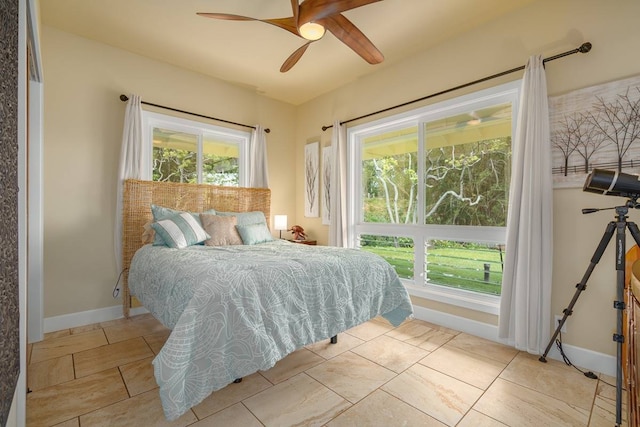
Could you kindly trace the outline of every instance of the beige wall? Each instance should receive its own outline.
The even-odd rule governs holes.
[[[305,141],[319,137],[324,145],[330,144],[331,131],[321,132],[321,126],[331,124],[335,120],[345,120],[430,94],[524,64],[530,55],[539,53],[546,57],[575,48],[585,41],[593,42],[593,50],[587,55],[578,54],[549,63],[546,68],[549,94],[554,95],[575,89],[634,75],[640,73],[640,27],[636,24],[640,13],[640,2],[633,0],[606,2],[599,0],[551,0],[536,2],[530,6],[398,64],[383,64],[378,71],[299,107],[296,134],[298,165],[302,164]],[[579,209],[624,203],[624,199],[585,194],[579,189],[555,190],[554,259],[552,313],[561,313],[575,292],[575,284],[580,281],[607,224],[614,217],[606,213],[582,216]],[[613,355],[616,349],[611,334],[615,327],[615,311],[611,308],[615,293],[615,272],[611,244],[575,307],[575,313],[567,322],[568,333],[562,335],[566,343]],[[321,225],[320,219],[304,218],[302,180],[303,172],[300,165],[297,169],[297,216],[308,231],[322,243],[327,241],[327,227]],[[416,298],[417,304],[492,324],[496,324],[496,317],[466,311]],[[492,85],[522,77],[519,73],[490,83]],[[631,212],[632,220],[640,214]]]
[[[149,101],[245,123],[260,123],[273,129],[268,137],[271,185],[273,192],[272,213],[288,213],[291,223],[300,223],[320,244],[327,241],[327,229],[318,219],[304,218],[302,162],[305,142],[320,140],[322,145],[330,145],[331,131],[323,132],[320,126],[362,115],[524,64],[529,55],[539,53],[548,56],[574,48],[589,40],[595,45],[588,55],[575,55],[547,64],[548,93],[552,95],[640,73],[640,54],[638,50],[640,5],[636,0],[546,0],[533,5],[398,64],[381,63],[376,72],[297,108],[262,97],[252,91],[45,27],[42,31],[42,48],[45,77],[44,177],[45,263],[45,318],[115,305],[111,293],[116,277],[112,243],[116,175],[124,108],[117,95],[134,92]],[[580,189],[555,190],[555,232],[552,313],[560,313],[568,303],[612,214],[603,213],[581,216],[580,208],[610,206],[624,200],[583,193]],[[616,289],[612,247],[607,250],[567,324],[569,332],[562,336],[567,343],[614,355],[611,333],[615,327],[615,313],[611,307]],[[417,304],[495,325],[496,317],[470,312],[416,298]],[[496,84],[520,77],[512,75],[489,83]]]
[[[273,130],[267,137],[272,193],[272,212],[295,216],[295,203],[291,196],[295,191],[295,183],[291,178],[290,165],[294,163],[294,107],[256,95],[251,91],[169,65],[71,35],[49,27],[42,27],[41,39],[45,79],[44,96],[44,318],[117,305],[121,300],[114,300],[111,294],[117,278],[113,245],[116,185],[125,104],[118,99],[119,94],[137,93],[150,102],[247,124],[259,123]]]

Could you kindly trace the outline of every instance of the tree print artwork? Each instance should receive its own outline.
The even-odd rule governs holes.
[[[549,98],[554,183],[556,187],[573,187],[583,185],[586,175],[596,168],[623,171],[627,173],[640,173],[640,76],[630,78],[579,90],[563,95]]]
[[[319,217],[319,141],[305,145],[305,217]]]
[[[331,185],[332,163],[332,146],[325,146],[322,150],[322,225],[330,225],[331,199]]]

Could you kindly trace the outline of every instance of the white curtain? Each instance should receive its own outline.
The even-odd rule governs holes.
[[[532,56],[527,63],[522,84],[521,97],[513,149],[513,165],[510,187],[506,250],[499,323],[499,337],[508,340],[510,345],[533,354],[542,354],[550,336],[550,313],[552,270],[552,245],[553,197],[550,137],[546,80],[542,56]]]
[[[346,127],[338,121],[333,124],[332,147],[332,163],[330,193],[331,204],[330,209],[329,246],[346,247],[348,243],[347,237],[346,202],[346,168],[347,156]]]
[[[252,133],[250,144],[250,160],[249,183],[249,187],[269,188],[268,171],[267,151],[266,144],[266,133],[262,126],[257,125]]]
[[[131,178],[136,179],[142,179],[145,166],[145,152],[143,145],[142,115],[141,100],[140,96],[134,95],[130,95],[126,107],[123,131],[117,189],[115,228],[114,236],[116,264],[118,275],[122,270],[122,230],[123,186],[124,180]]]

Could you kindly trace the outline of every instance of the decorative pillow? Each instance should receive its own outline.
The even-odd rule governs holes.
[[[186,211],[179,210],[162,206],[152,204],[151,209],[154,220],[160,220]],[[211,209],[205,212],[208,213],[215,214],[215,209]],[[198,215],[197,213],[190,212],[193,214]]]
[[[267,224],[265,216],[262,211],[253,211],[251,212],[216,212],[216,215],[223,216],[235,216],[237,220],[237,225],[246,225],[258,223],[262,223]]]
[[[243,242],[236,228],[237,221],[235,216],[221,216],[209,214],[200,214],[200,219],[204,229],[212,238],[205,240],[204,244],[208,246],[243,245]]]
[[[142,235],[142,243],[145,244],[149,244],[154,242],[155,238],[155,230],[152,228],[153,220],[151,220],[144,224],[143,229],[144,227],[144,231]]]
[[[251,224],[241,225],[239,224],[235,226],[242,240],[245,245],[251,245],[263,243],[274,240],[266,224],[267,223],[255,223]]]
[[[156,205],[151,205],[151,209],[154,220],[157,221],[169,218],[177,214],[183,213],[187,211],[182,211],[174,209]],[[165,244],[163,239],[156,234],[153,243],[154,246],[164,246]],[[195,218],[199,225],[202,225],[199,217],[199,213],[193,212],[186,212],[191,214]],[[203,212],[209,214],[214,214],[216,213],[214,209],[211,209]]]
[[[187,212],[184,212],[156,222],[151,225],[155,231],[157,236],[161,237],[165,244],[172,248],[177,248],[181,249],[204,241],[210,237],[205,231],[193,215]]]

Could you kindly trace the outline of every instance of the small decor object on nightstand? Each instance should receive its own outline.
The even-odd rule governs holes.
[[[291,231],[294,236],[293,235],[293,240],[298,241],[306,240],[307,238],[303,228],[302,227],[298,225],[291,226],[293,227],[287,231]]]

